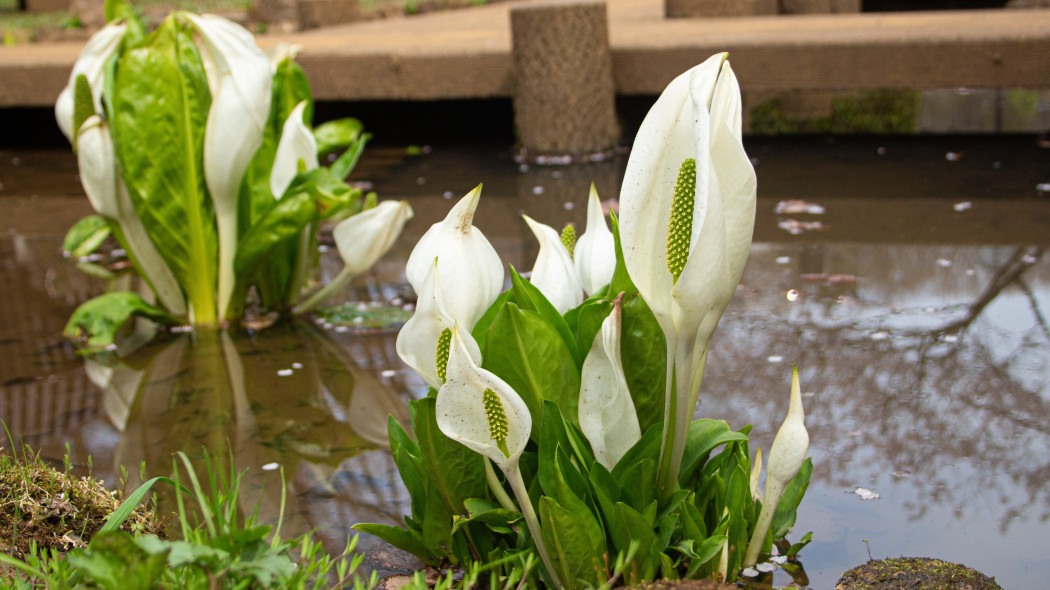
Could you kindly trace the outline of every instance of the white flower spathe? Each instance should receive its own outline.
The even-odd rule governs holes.
[[[599,197],[594,184],[590,188],[587,210],[587,221],[585,231],[576,242],[573,255],[576,271],[585,294],[589,296],[610,282],[613,275],[616,263],[614,237],[606,222]]]
[[[276,149],[270,177],[270,189],[275,199],[281,199],[294,177],[301,171],[310,171],[319,167],[316,139],[303,120],[304,111],[309,101],[303,100],[293,108],[283,125],[281,136]]]
[[[479,185],[459,201],[443,220],[433,224],[420,239],[410,255],[406,265],[406,276],[416,293],[421,293],[427,276],[437,257],[441,278],[441,297],[448,315],[459,323],[464,332],[469,332],[502,291],[504,279],[503,264],[495,250],[479,229],[472,225],[474,213],[479,201],[482,187]]]
[[[539,289],[561,315],[583,302],[583,291],[572,259],[562,242],[558,232],[551,227],[534,220],[526,215],[522,216],[539,242],[540,248],[530,276],[530,282]]]

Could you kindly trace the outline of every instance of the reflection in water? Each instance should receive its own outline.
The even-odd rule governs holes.
[[[864,165],[875,183],[856,178],[856,168],[817,164],[759,151],[760,199],[756,241],[740,287],[716,334],[698,413],[755,425],[756,443],[767,451],[787,405],[790,364],[799,366],[816,469],[795,532],[814,531],[815,542],[802,553],[813,588],[832,588],[841,572],[868,559],[864,538],[875,556],[922,555],[960,561],[995,576],[1005,588],[1043,587],[1050,570],[1045,544],[1050,523],[1050,298],[1050,255],[1025,243],[1046,247],[1046,205],[1018,192],[1045,180],[1016,177],[982,181],[923,176],[946,165],[939,147],[925,163],[913,153],[903,173],[870,149]],[[284,467],[289,491],[289,534],[318,527],[330,550],[340,550],[350,523],[399,521],[408,500],[390,458],[381,448],[388,411],[404,419],[407,395],[419,395],[426,386],[395,357],[394,333],[362,334],[294,322],[226,342],[217,334],[179,335],[105,365],[85,363],[58,336],[73,307],[105,286],[78,273],[58,252],[63,227],[50,234],[5,234],[0,241],[0,415],[15,435],[59,462],[68,441],[74,463],[85,467],[90,453],[97,476],[115,484],[122,463],[133,476],[144,460],[151,475],[170,473],[170,452],[181,449],[197,455],[202,442],[221,453],[228,439],[253,491],[262,491],[261,515],[274,516],[279,500],[280,472],[261,470],[272,462]],[[451,201],[482,180],[486,187],[477,223],[515,268],[530,269],[537,250],[519,212],[555,225],[583,218],[588,184],[593,177],[603,198],[616,196],[617,162],[590,168],[531,168],[525,172],[490,159],[467,165],[436,150],[433,157],[391,166],[386,174],[402,186],[376,175],[376,189],[385,197],[412,195],[417,217],[392,255],[355,283],[354,299],[384,301],[410,297],[402,272],[414,239],[446,213]],[[777,228],[776,202],[794,198],[820,201],[828,231],[792,236]],[[41,199],[36,216],[69,207],[54,196]],[[873,488],[881,498],[865,502],[850,492],[857,487]],[[1012,168],[1010,154],[995,154],[997,176]],[[974,208],[959,213],[951,206],[963,198]],[[1028,167],[1045,172],[1045,153]],[[816,169],[839,181],[824,186]],[[340,268],[332,252],[327,271]]]
[[[228,445],[238,470],[246,470],[242,508],[247,515],[257,508],[262,521],[276,522],[281,506],[281,475],[277,468],[283,468],[289,491],[285,532],[291,536],[314,528],[345,542],[346,526],[355,522],[399,522],[402,512],[403,490],[389,455],[379,449],[387,446],[387,416],[408,424],[406,401],[369,372],[360,370],[344,349],[325,332],[305,321],[292,319],[251,335],[201,330],[164,339],[124,357],[96,357],[85,362],[86,373],[103,392],[102,405],[111,424],[121,433],[114,452],[113,467],[145,465],[147,477],[171,472],[171,456],[178,451],[186,452],[200,469],[204,450],[221,457]],[[317,509],[338,494],[337,517]],[[162,508],[174,508],[171,498]]]

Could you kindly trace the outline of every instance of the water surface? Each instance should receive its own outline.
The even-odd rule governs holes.
[[[736,427],[755,424],[753,443],[767,450],[786,409],[791,364],[799,365],[815,471],[792,538],[813,530],[814,542],[801,554],[812,588],[832,588],[840,573],[872,556],[927,556],[962,562],[996,577],[1003,588],[1039,587],[1050,574],[1046,540],[1050,531],[1050,329],[1050,232],[1047,151],[1022,138],[752,140],[746,146],[756,161],[760,187],[755,242],[740,287],[715,336],[697,415],[724,418]],[[75,463],[114,483],[125,464],[134,482],[141,462],[150,475],[168,474],[173,450],[231,446],[252,490],[261,490],[260,512],[270,518],[279,510],[281,468],[289,491],[288,533],[316,528],[334,551],[354,521],[395,522],[408,507],[406,494],[382,443],[386,414],[405,420],[407,399],[424,394],[425,386],[393,353],[394,330],[354,330],[298,321],[231,338],[210,333],[171,335],[106,367],[86,365],[59,336],[73,307],[106,286],[77,272],[58,252],[64,229],[89,210],[76,181],[74,160],[64,152],[0,152],[0,315],[0,414],[15,435],[57,461],[68,443]],[[587,186],[594,181],[603,200],[616,197],[624,159],[576,167],[521,167],[502,146],[433,146],[423,156],[406,156],[403,148],[372,148],[356,173],[386,198],[410,198],[417,215],[390,256],[346,293],[357,301],[409,302],[402,268],[414,241],[460,196],[481,181],[486,185],[476,221],[509,264],[527,271],[538,249],[520,214],[559,226],[570,220],[582,225]],[[372,568],[395,568],[404,562],[366,542]],[[854,492],[862,486],[880,497],[865,501]],[[333,274],[340,265],[327,253],[325,270]]]

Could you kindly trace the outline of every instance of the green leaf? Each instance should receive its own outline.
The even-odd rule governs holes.
[[[99,531],[101,533],[117,530],[131,515],[137,506],[150,490],[155,483],[160,482],[167,483],[175,487],[182,487],[182,491],[193,497],[189,490],[167,477],[155,477],[143,483],[125,498],[121,505],[106,518],[105,523]]]
[[[388,434],[391,452],[400,475],[410,495],[412,504],[412,515],[419,516],[425,511],[426,501],[426,493],[425,480],[423,476],[424,470],[421,453],[419,447],[407,434],[395,418],[391,414],[388,418]]]
[[[352,118],[343,118],[326,122],[316,127],[313,132],[317,145],[317,153],[321,156],[333,151],[349,147],[357,142],[363,131],[363,125],[359,120]]]
[[[791,545],[785,555],[791,557],[797,554],[798,552],[812,541],[813,533],[808,531],[800,540],[800,541]]]
[[[772,522],[771,529],[774,540],[780,539],[786,536],[795,523],[798,507],[807,489],[813,470],[812,458],[807,458],[797,474],[788,485],[776,508]]]
[[[109,223],[104,217],[97,215],[88,215],[80,220],[70,228],[63,241],[63,251],[73,258],[79,258],[89,255],[97,249],[111,233]]]
[[[609,300],[600,299],[586,302],[579,307],[575,319],[575,337],[581,358],[586,359],[593,344],[595,337],[601,328],[602,324],[611,312],[613,305]]]
[[[619,482],[624,481],[624,472],[635,464],[647,459],[656,462],[659,458],[660,448],[662,437],[662,422],[649,427],[640,439],[624,455],[612,470],[612,478]]]
[[[428,550],[422,539],[421,535],[413,531],[403,528],[394,526],[370,523],[359,523],[350,527],[354,530],[374,535],[387,542],[421,559],[431,565],[435,565],[440,559]]]
[[[511,300],[523,309],[537,312],[550,325],[554,328],[563,339],[567,347],[571,353],[578,369],[582,366],[582,359],[577,348],[575,339],[569,326],[563,317],[535,285],[521,277],[511,264],[510,268],[512,284],[511,293]]]
[[[72,566],[82,571],[95,586],[115,590],[145,590],[153,587],[161,580],[167,564],[167,551],[164,546],[153,543],[137,543],[135,538],[131,534],[120,531],[111,531],[107,533],[97,534],[85,550],[71,552],[66,558]]]
[[[484,355],[487,338],[487,333],[492,323],[497,315],[511,296],[511,290],[502,292],[485,312],[475,325],[471,333],[472,336],[478,345],[480,350]]]
[[[85,121],[91,116],[95,114],[95,107],[91,87],[86,75],[80,74],[75,78],[74,95],[74,123],[73,128],[74,150],[76,146],[76,140]]]
[[[129,47],[137,43],[145,36],[146,32],[145,26],[137,12],[131,4],[125,0],[105,0],[104,5],[104,16],[107,23],[109,23],[119,19],[123,19],[127,22],[128,28],[123,41],[125,47]]]
[[[254,224],[242,238],[237,251],[234,266],[237,275],[251,274],[272,250],[280,244],[290,240],[298,240],[302,230],[310,223],[327,218],[344,209],[350,208],[359,203],[361,190],[347,186],[324,168],[317,168],[297,175],[281,199]]]
[[[436,399],[429,397],[413,402],[413,427],[422,457],[428,481],[432,487],[428,491],[428,495],[436,492],[448,508],[451,514],[465,514],[464,501],[469,498],[483,498],[488,496],[483,463],[484,458],[467,447],[449,438],[438,429],[435,416]]]
[[[581,519],[582,513],[565,508],[552,498],[545,496],[540,499],[539,510],[543,540],[548,550],[553,566],[566,589],[597,587],[608,578],[603,561],[604,553],[596,553],[597,548],[591,535],[595,531]]]
[[[621,472],[620,481],[623,491],[623,495],[627,503],[638,511],[642,511],[656,499],[656,485],[657,463],[652,459],[647,458],[629,465],[629,466]]]
[[[435,484],[431,483],[428,487],[426,510],[422,514],[422,539],[427,548],[434,552],[441,554],[447,557],[451,555],[452,547],[451,537],[452,535],[453,513],[449,507],[434,490]]]
[[[748,437],[744,433],[732,431],[728,423],[723,420],[707,419],[699,419],[693,421],[689,426],[680,475],[680,484],[686,489],[694,487],[690,483],[691,479],[703,465],[709,453],[718,446],[735,441],[746,441]]]
[[[116,72],[114,95],[110,97],[113,113],[111,128],[120,167],[134,207],[152,241],[185,292],[196,323],[209,324],[216,322],[217,231],[214,211],[206,187],[203,168],[203,139],[211,98],[203,66],[195,45],[173,17],[169,17],[155,32],[123,55]]]
[[[117,334],[126,321],[133,316],[144,317],[160,323],[175,325],[180,323],[179,319],[148,303],[135,293],[123,291],[107,293],[96,297],[80,305],[72,314],[63,332],[63,336],[68,339],[82,342],[85,352],[97,351],[112,345]]]
[[[580,387],[580,376],[571,352],[556,329],[537,312],[522,309],[508,301],[497,314],[488,330],[482,367],[502,378],[522,397],[533,418],[532,436],[537,438],[542,420],[542,400],[550,400],[558,406],[566,420],[575,426],[578,422],[578,399]]]
[[[345,180],[355,167],[367,143],[372,138],[371,134],[363,133],[348,145],[346,150],[339,157],[330,167],[332,174],[338,178]],[[375,193],[369,193],[369,195],[374,201]]]

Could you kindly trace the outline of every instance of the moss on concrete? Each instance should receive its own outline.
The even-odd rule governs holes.
[[[929,558],[888,558],[890,559],[873,560],[846,572],[840,579],[834,590],[1001,590],[995,580],[977,571],[962,565]]]
[[[792,117],[784,113],[780,98],[773,98],[754,107],[751,112],[750,127],[751,133],[768,135],[818,133],[908,134],[915,133],[920,94],[917,90],[873,90],[846,97],[833,98],[830,115],[821,117]]]

